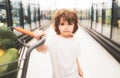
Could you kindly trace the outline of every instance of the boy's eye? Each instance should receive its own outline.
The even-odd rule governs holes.
[[[64,23],[59,24],[62,25],[64,25]]]
[[[69,23],[69,25],[72,25],[74,23]]]

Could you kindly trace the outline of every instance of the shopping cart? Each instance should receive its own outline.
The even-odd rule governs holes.
[[[26,44],[26,43],[23,39],[23,41],[19,39],[18,40],[19,43],[23,45],[23,47],[19,49],[19,58],[17,60],[4,64],[0,65],[0,68],[2,66],[6,66],[11,64],[18,63],[17,69],[11,70],[11,71],[0,74],[0,78],[4,78],[4,77],[4,76],[9,75],[13,73],[16,73],[16,77],[14,78],[26,78],[27,74],[28,67],[30,55],[32,51],[32,50],[41,45],[44,44],[45,40],[45,38],[43,37],[38,41],[36,41],[38,42],[31,45]],[[18,31],[19,31],[32,37],[33,37],[33,33],[31,31],[27,31],[23,29],[19,28],[18,27]],[[9,78],[10,77],[5,77],[5,78]]]

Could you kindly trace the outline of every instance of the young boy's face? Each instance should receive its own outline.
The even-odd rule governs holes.
[[[74,23],[69,23],[66,19],[65,21],[63,17],[61,17],[60,22],[59,28],[60,32],[60,35],[67,38],[72,37],[73,32],[74,28]]]

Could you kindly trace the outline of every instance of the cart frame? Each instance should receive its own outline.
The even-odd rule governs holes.
[[[0,77],[4,76],[17,72],[16,74],[17,74],[16,78],[17,77],[18,78],[18,75],[21,75],[20,76],[20,78],[26,78],[27,74],[28,67],[29,63],[29,60],[32,50],[39,46],[42,46],[40,45],[44,44],[45,40],[44,36],[43,38],[41,38],[38,42],[31,45],[29,46],[25,44],[27,43],[20,41],[22,40],[18,40],[22,45],[23,43],[23,47],[20,49],[19,50],[20,55],[18,59],[14,61],[4,64],[0,65],[0,67],[3,66],[8,65],[13,63],[18,62],[18,64],[17,69],[9,71],[10,72],[7,72],[0,74]],[[27,50],[25,54],[25,49],[27,46]],[[25,57],[26,58],[23,57],[24,55]],[[22,70],[21,71],[21,72],[18,71]],[[23,61],[23,65],[22,63]]]

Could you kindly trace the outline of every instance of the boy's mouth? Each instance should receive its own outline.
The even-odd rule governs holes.
[[[65,32],[71,32],[69,31],[62,31]]]

